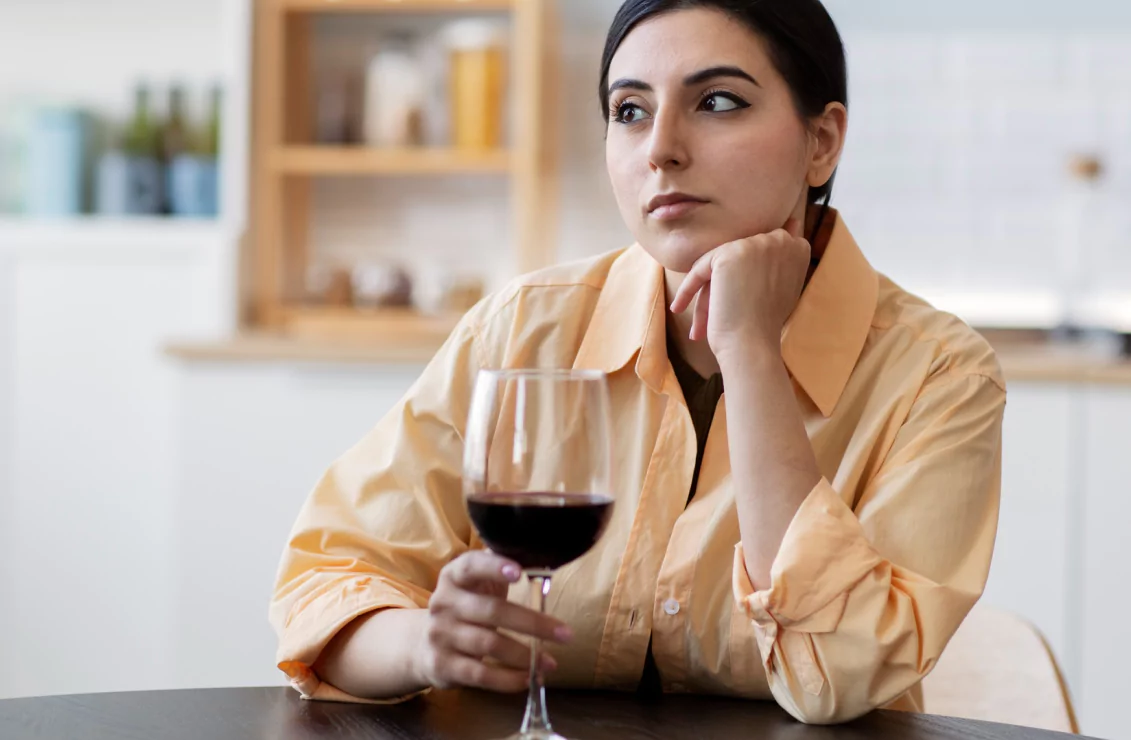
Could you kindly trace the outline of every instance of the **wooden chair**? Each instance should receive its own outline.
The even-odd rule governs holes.
[[[976,607],[967,618],[949,644],[934,670],[922,683],[925,711],[930,714],[996,722],[1078,734],[1079,730],[1067,687],[1055,658],[1045,638],[1034,626],[1014,615],[985,607]]]

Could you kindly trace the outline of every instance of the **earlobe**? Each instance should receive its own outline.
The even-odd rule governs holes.
[[[810,188],[818,188],[823,186],[829,181],[829,176],[825,175],[822,168],[821,170],[815,170],[811,171],[807,179]]]

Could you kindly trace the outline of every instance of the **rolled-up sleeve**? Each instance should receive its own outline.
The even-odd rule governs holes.
[[[319,679],[312,667],[324,648],[343,627],[361,615],[382,608],[426,608],[442,567],[472,546],[472,531],[463,506],[461,489],[462,437],[472,383],[480,365],[476,335],[470,315],[460,324],[408,393],[359,444],[334,463],[315,487],[301,511],[284,550],[269,611],[270,621],[278,636],[277,664],[306,698],[359,701]]]
[[[974,374],[936,379],[921,390],[877,472],[869,480],[852,485],[858,499],[850,506],[830,481],[822,480],[803,502],[786,533],[772,567],[770,588],[755,592],[747,573],[741,545],[736,549],[733,576],[735,596],[753,622],[771,691],[780,705],[801,721],[820,724],[848,721],[903,696],[931,671],[946,645],[985,588],[996,532],[1001,478],[1001,426],[1005,402],[1005,389],[993,378]]]

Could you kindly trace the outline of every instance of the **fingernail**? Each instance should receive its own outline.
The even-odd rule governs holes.
[[[557,641],[563,643],[571,642],[573,638],[573,632],[570,627],[563,625],[556,628],[554,632],[554,636]]]
[[[512,582],[517,581],[521,576],[521,571],[517,566],[508,564],[502,567],[502,575]]]
[[[544,670],[553,671],[557,670],[558,664],[556,660],[548,653],[543,653],[541,659],[542,665]]]

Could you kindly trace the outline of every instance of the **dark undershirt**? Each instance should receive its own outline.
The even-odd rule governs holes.
[[[688,407],[696,436],[697,448],[694,472],[687,500],[688,505],[696,490],[708,436],[713,419],[723,392],[723,378],[718,372],[709,378],[704,378],[684,360],[669,333],[667,345],[668,356]],[[645,666],[637,693],[646,696],[656,696],[662,694],[662,682],[652,654],[652,644],[650,639]]]

